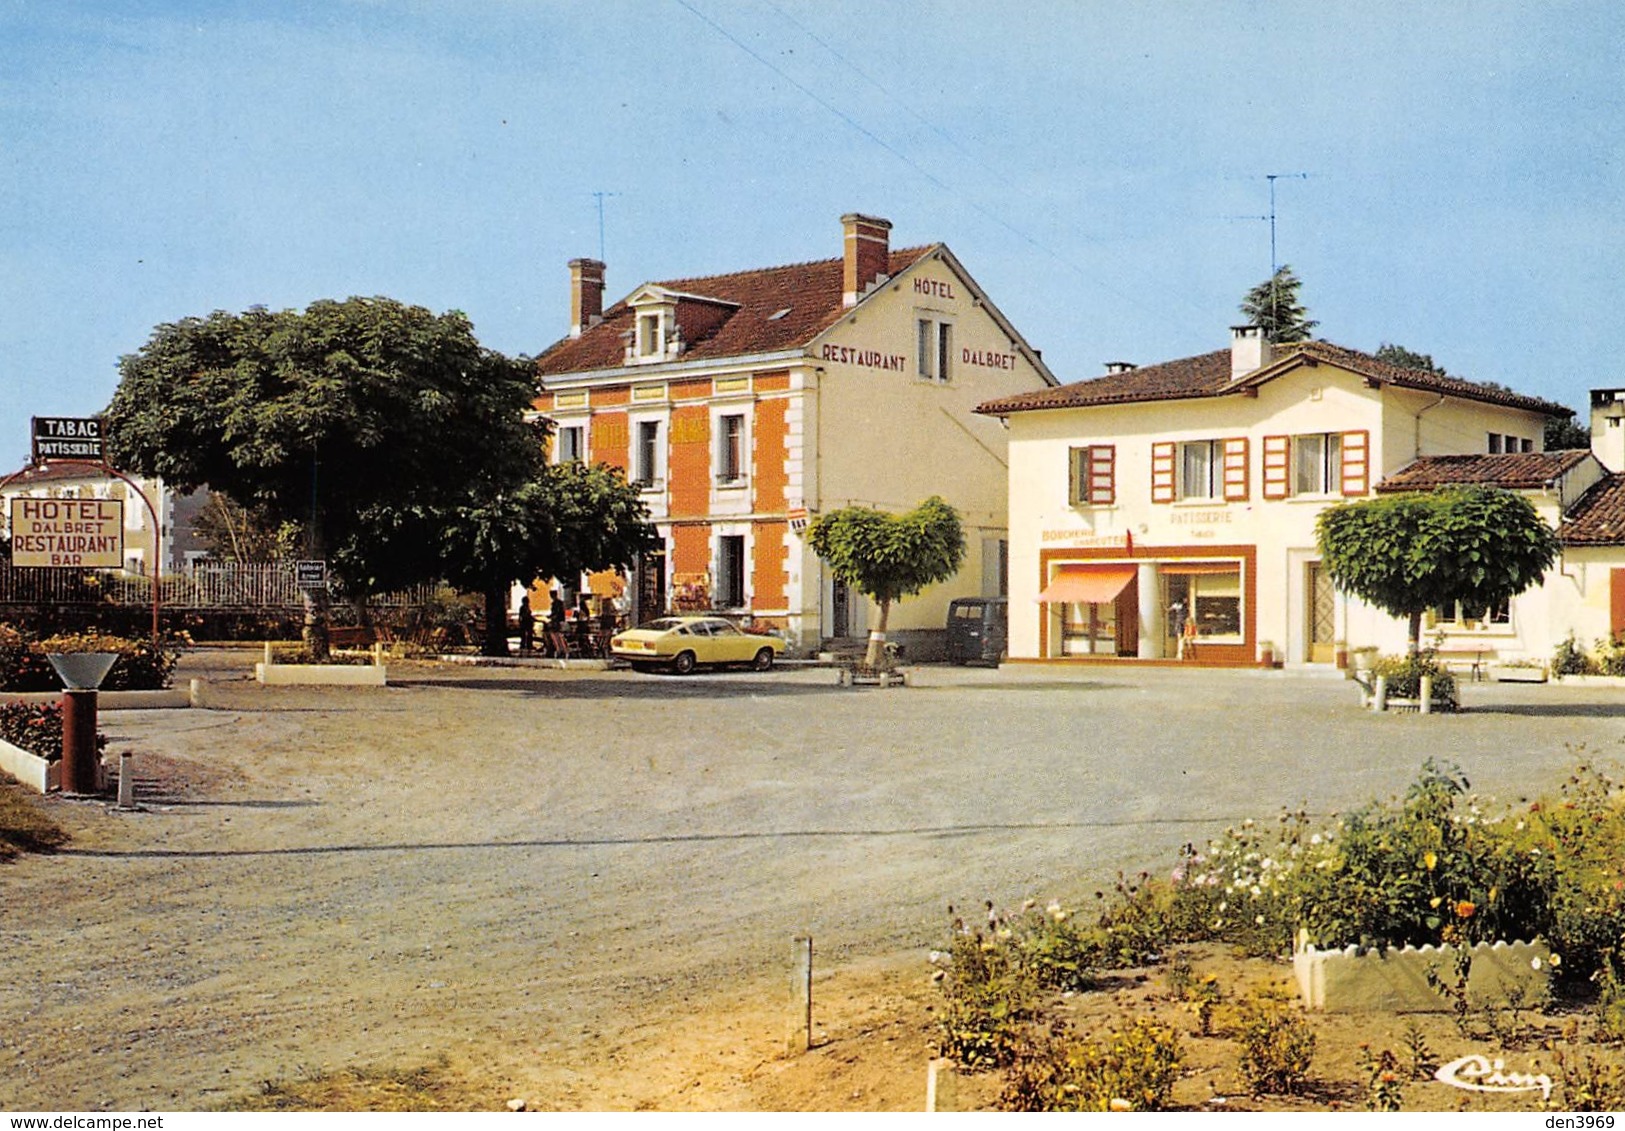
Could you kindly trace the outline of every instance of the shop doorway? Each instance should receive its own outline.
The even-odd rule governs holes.
[[[1335,659],[1336,617],[1335,591],[1330,577],[1319,562],[1307,563],[1305,588],[1307,612],[1308,661],[1312,663],[1333,663]]]
[[[843,638],[850,635],[852,604],[850,588],[843,580],[837,578],[832,581],[831,594],[831,628],[830,637]]]
[[[667,614],[666,561],[666,552],[662,549],[645,553],[641,556],[638,564],[635,589],[636,601],[632,614],[632,624],[639,624]]]

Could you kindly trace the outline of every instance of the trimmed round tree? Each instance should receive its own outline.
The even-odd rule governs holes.
[[[1410,652],[1418,651],[1422,613],[1429,609],[1455,600],[1472,607],[1487,608],[1499,605],[1535,585],[1557,557],[1560,547],[1556,534],[1524,496],[1499,488],[1478,486],[1381,497],[1327,508],[1317,519],[1316,532],[1323,566],[1338,588],[1397,617],[1407,618]]]
[[[883,651],[891,604],[956,575],[966,552],[959,512],[940,497],[932,496],[908,513],[895,515],[869,507],[849,506],[820,517],[809,528],[809,545],[837,578],[876,601],[881,608],[878,629],[870,633],[866,665],[879,668],[884,658]]]

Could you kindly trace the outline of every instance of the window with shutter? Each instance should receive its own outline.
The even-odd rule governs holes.
[[[1369,433],[1364,430],[1342,433],[1342,460],[1341,493],[1347,497],[1365,496],[1369,490]]]
[[[1267,500],[1285,499],[1289,493],[1290,484],[1289,471],[1290,449],[1290,437],[1283,435],[1272,435],[1263,437],[1262,458],[1262,496]]]
[[[1248,459],[1249,455],[1249,443],[1246,437],[1228,438],[1222,442],[1223,452],[1223,498],[1227,501],[1246,501],[1249,497],[1250,489]]]
[[[1115,501],[1115,447],[1111,445],[1091,445],[1070,449],[1069,472],[1069,500],[1072,505],[1113,505]]]
[[[1152,444],[1151,459],[1151,499],[1153,503],[1173,503],[1176,493],[1176,445],[1172,442],[1156,442]]]

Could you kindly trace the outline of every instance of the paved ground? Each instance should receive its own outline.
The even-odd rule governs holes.
[[[1508,797],[1551,786],[1580,748],[1619,761],[1625,690],[1488,684],[1467,688],[1463,716],[1370,716],[1341,681],[1257,672],[926,669],[908,690],[838,689],[829,670],[687,677],[419,667],[388,690],[263,689],[240,680],[247,654],[190,655],[181,675],[214,674],[213,710],[108,713],[103,728],[138,753],[151,811],[131,815],[57,802],[77,836],[71,851],[0,870],[0,1107],[198,1107],[305,1068],[464,1049],[560,1104],[642,1024],[675,1016],[718,993],[781,992],[789,936],[811,931],[823,965],[926,949],[941,940],[947,905],[1086,894],[1123,869],[1165,868],[1178,844],[1287,805],[1325,812],[1402,789],[1428,755],[1459,761],[1478,788]]]

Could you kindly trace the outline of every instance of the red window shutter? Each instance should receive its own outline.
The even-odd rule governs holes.
[[[1222,440],[1222,457],[1223,497],[1225,501],[1246,501],[1250,494],[1249,467],[1249,441],[1245,436]]]
[[[1290,437],[1283,435],[1272,435],[1263,437],[1262,458],[1262,497],[1267,500],[1275,500],[1287,498],[1289,494],[1290,446]]]
[[[1095,445],[1088,448],[1087,473],[1087,498],[1090,503],[1108,505],[1115,504],[1115,445]]]
[[[1172,503],[1176,495],[1176,445],[1172,442],[1154,442],[1152,446],[1151,461],[1151,502],[1156,503]]]
[[[1610,572],[1610,632],[1613,639],[1618,641],[1625,632],[1625,568],[1612,568]]]
[[[1365,496],[1369,490],[1369,434],[1366,430],[1343,432],[1342,440],[1341,494],[1347,497]]]

